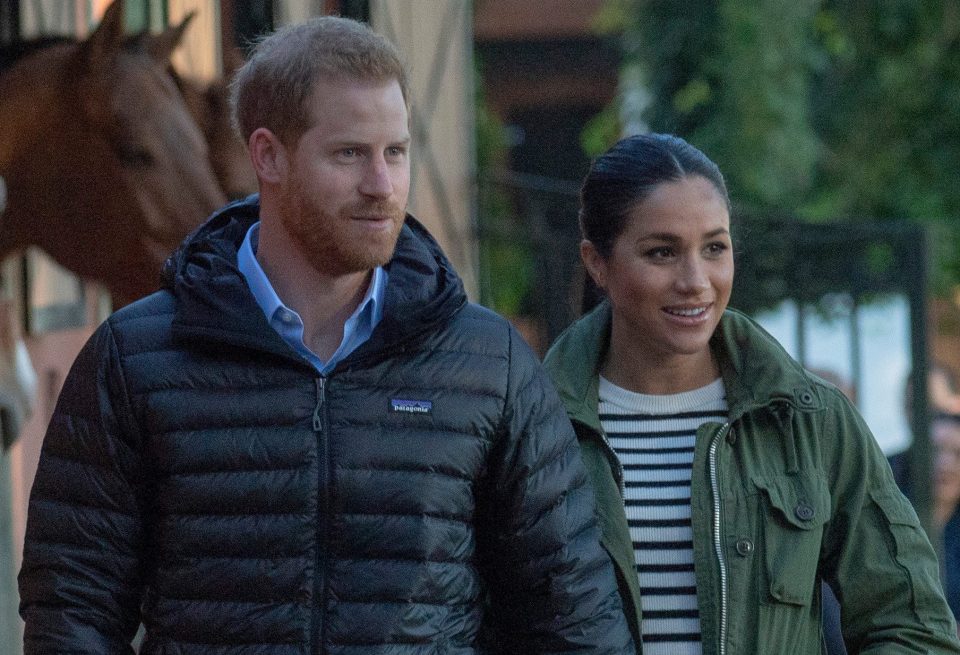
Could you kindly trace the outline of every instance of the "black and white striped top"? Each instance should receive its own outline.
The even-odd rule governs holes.
[[[690,500],[691,473],[697,427],[708,421],[725,422],[728,414],[722,379],[692,391],[669,395],[650,395],[635,393],[617,386],[601,376],[599,388],[599,412],[602,427],[624,467],[625,505],[642,595],[642,623],[643,651],[645,655],[684,655],[701,653],[701,637],[694,568]]]

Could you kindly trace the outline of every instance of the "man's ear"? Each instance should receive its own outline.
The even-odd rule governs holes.
[[[580,242],[580,254],[586,270],[598,288],[606,291],[607,262],[591,241],[584,239]]]
[[[286,179],[290,165],[290,153],[279,137],[267,128],[261,127],[252,132],[247,144],[252,164],[259,181],[275,184],[279,183]]]

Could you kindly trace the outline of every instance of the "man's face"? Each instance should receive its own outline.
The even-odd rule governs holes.
[[[934,495],[937,502],[955,506],[960,500],[960,424],[952,420],[939,419],[932,424],[931,437],[935,449],[934,466]]]
[[[321,80],[316,83],[309,105],[313,124],[288,151],[289,166],[281,194],[281,224],[314,268],[323,274],[336,276],[365,271],[384,264],[391,258],[405,215],[410,179],[408,113],[399,83],[350,80]]]

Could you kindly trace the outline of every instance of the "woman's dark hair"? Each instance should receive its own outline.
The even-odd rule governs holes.
[[[699,150],[679,137],[663,134],[647,134],[632,136],[622,139],[594,161],[583,183],[580,194],[581,204],[579,219],[583,237],[591,242],[603,257],[609,257],[615,241],[626,228],[631,210],[641,201],[651,194],[656,186],[663,183],[679,181],[689,176],[699,175],[711,182],[723,198],[729,210],[730,204],[725,182],[717,165]]]

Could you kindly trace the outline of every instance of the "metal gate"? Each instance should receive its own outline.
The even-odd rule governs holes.
[[[920,226],[903,223],[843,223],[813,224],[767,217],[740,217],[735,215],[733,222],[736,272],[731,305],[755,317],[803,365],[838,385],[856,403],[887,455],[905,464],[902,482],[909,485],[910,497],[929,532],[931,454],[927,434],[926,374],[927,368],[926,300],[927,236]],[[578,183],[526,175],[499,173],[480,181],[481,300],[513,318],[524,330],[534,348],[542,354],[559,332],[580,314],[584,276],[578,253]]]

